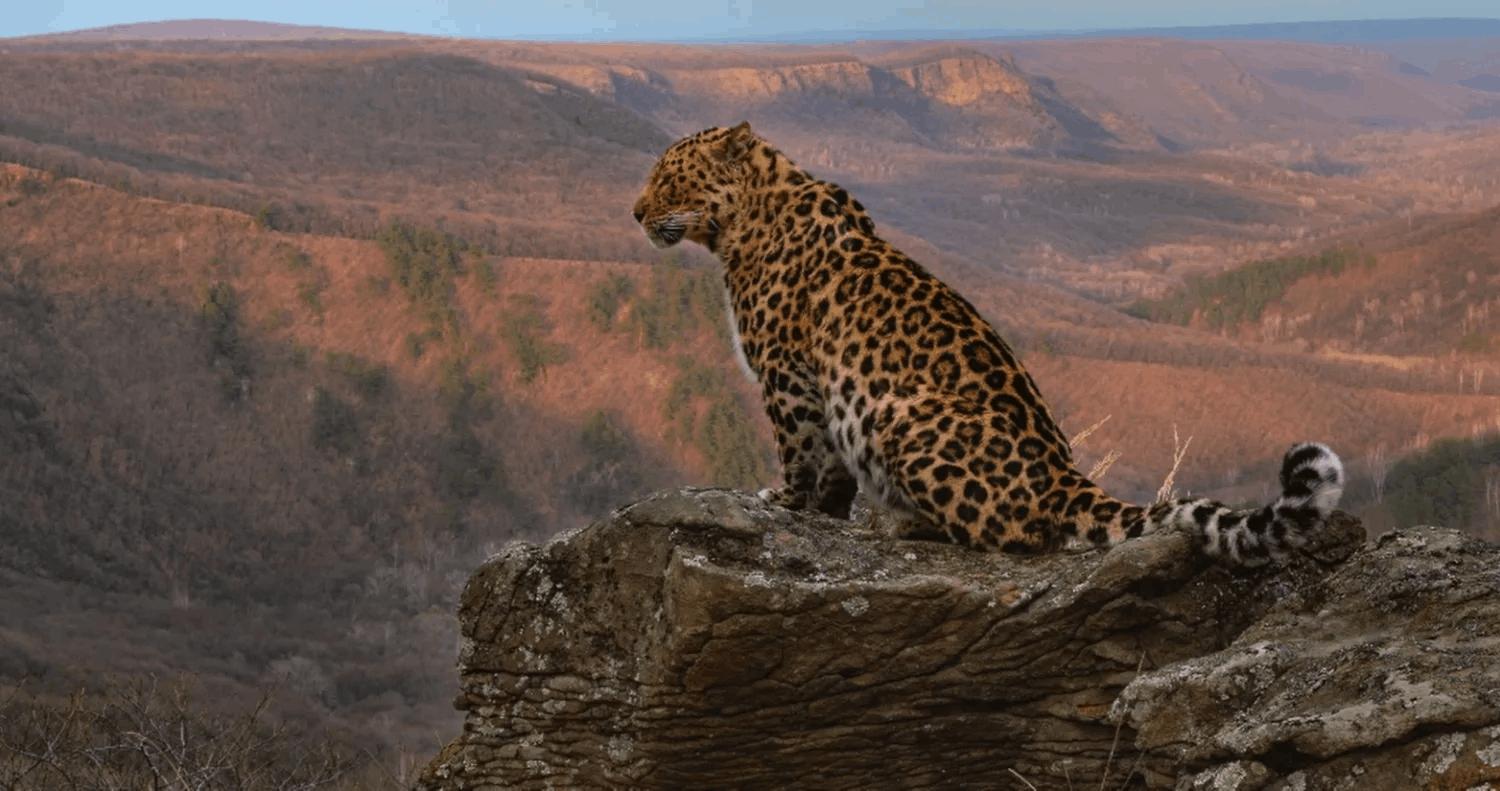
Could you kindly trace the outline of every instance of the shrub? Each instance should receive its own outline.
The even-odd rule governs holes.
[[[615,423],[607,411],[601,409],[594,412],[584,422],[581,433],[581,440],[584,447],[591,455],[604,460],[617,461],[628,455],[633,450],[633,444],[627,433]]]
[[[695,444],[704,455],[709,467],[708,476],[710,481],[717,484],[748,489],[758,488],[766,479],[765,455],[757,440],[754,429],[734,395],[726,390],[717,393],[710,403],[695,437]]]
[[[310,257],[304,252],[297,250],[287,250],[283,256],[283,260],[288,269],[295,271],[304,271],[310,269],[311,265]]]
[[[357,417],[353,408],[322,387],[317,387],[314,394],[313,407],[312,440],[314,447],[320,450],[331,449],[342,455],[352,452],[359,441]]]
[[[238,300],[231,286],[221,281],[204,287],[200,293],[200,314],[204,322],[207,336],[207,363],[213,364],[222,358],[229,363],[232,374],[236,379],[251,377],[251,364],[249,350],[240,337],[237,324]]]
[[[472,266],[472,277],[479,292],[487,296],[493,296],[499,281],[493,265],[489,259],[484,257],[477,257]]]
[[[226,374],[221,377],[219,382],[221,395],[227,403],[237,403],[245,396],[247,391],[244,380],[231,374]]]
[[[453,356],[440,361],[438,399],[448,413],[448,432],[438,451],[436,470],[436,491],[447,500],[468,501],[482,496],[492,499],[506,498],[508,492],[503,468],[497,458],[487,450],[471,426],[477,421],[487,421],[491,416],[487,377],[481,372],[471,372],[468,357]],[[455,511],[455,525],[462,522]]]
[[[280,214],[279,208],[274,204],[268,201],[263,201],[258,206],[253,215],[253,225],[260,230],[274,230]]]
[[[679,371],[670,384],[663,402],[663,416],[668,422],[668,438],[686,441],[694,436],[696,413],[691,407],[694,396],[710,396],[723,388],[722,375],[717,369],[697,365],[688,355],[680,355],[675,361]]]
[[[464,356],[453,356],[440,361],[438,400],[448,413],[451,425],[465,425],[472,420],[483,421],[489,419],[490,409],[488,390],[488,377],[481,372],[471,372],[469,359]]]
[[[630,297],[634,289],[633,281],[626,275],[612,272],[606,279],[596,285],[589,295],[586,308],[589,321],[601,332],[608,332],[612,330],[617,312],[622,302]]]
[[[291,312],[283,308],[272,309],[265,322],[266,331],[273,332],[289,326],[293,323],[293,316]]]
[[[460,254],[468,245],[451,235],[429,228],[413,230],[394,223],[379,231],[376,239],[386,258],[391,280],[404,290],[411,306],[418,311],[430,327],[441,333],[446,325],[457,335],[458,316],[451,299],[451,277],[460,273]]]
[[[414,301],[425,301],[437,297],[445,278],[459,273],[461,243],[453,237],[432,229],[413,230],[393,223],[379,232],[376,239],[386,258],[389,272],[393,281],[405,290]]]
[[[329,352],[324,357],[329,368],[343,375],[351,384],[365,401],[370,402],[375,400],[383,393],[387,380],[387,370],[386,366],[373,363],[351,353]]]
[[[321,286],[314,280],[299,282],[297,293],[298,299],[312,312],[314,316],[321,317],[323,313],[323,307],[321,303]]]
[[[229,354],[236,343],[235,318],[237,308],[235,296],[232,287],[222,282],[216,282],[203,289],[201,293],[201,314],[207,325],[210,358]]]
[[[570,474],[563,484],[568,501],[585,514],[600,515],[631,497],[642,493],[647,487],[638,459],[634,459],[635,445],[628,434],[606,410],[597,410],[584,421],[581,432],[581,443],[591,458],[581,468]]]
[[[538,306],[539,300],[533,295],[518,294],[511,297],[511,308],[502,315],[501,337],[515,358],[518,366],[518,377],[522,383],[531,383],[539,374],[544,374],[548,365],[560,364],[567,359],[564,347],[541,339],[537,334],[545,325]]]
[[[467,426],[455,427],[442,446],[437,461],[438,491],[446,497],[459,500],[470,500],[482,495],[497,497],[504,493],[505,485],[503,470],[498,460],[486,451],[477,435]]]
[[[352,376],[352,380],[358,393],[367,401],[374,401],[383,393],[387,383],[387,368],[383,365],[372,365],[367,366],[357,374]]]

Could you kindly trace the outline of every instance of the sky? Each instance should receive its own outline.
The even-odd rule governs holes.
[[[184,19],[218,18],[428,34],[510,38],[528,37],[645,40],[729,37],[760,37],[807,31],[852,31],[995,28],[1017,31],[1075,30],[1416,17],[1500,17],[1500,0],[1299,0],[1290,3],[1273,0],[1131,0],[1021,0],[606,0],[266,0],[227,2],[199,0],[0,0],[0,38],[132,23]]]

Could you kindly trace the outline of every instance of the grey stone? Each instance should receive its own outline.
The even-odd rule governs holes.
[[[1258,570],[1227,569],[1202,556],[1192,535],[1171,531],[1127,542],[1109,551],[1029,557],[983,554],[944,544],[897,541],[860,525],[772,508],[754,496],[726,490],[686,489],[659,493],[541,546],[516,545],[491,558],[475,572],[460,600],[459,708],[466,712],[465,729],[432,760],[415,784],[420,789],[520,788],[851,789],[905,788],[1172,789],[1469,788],[1500,776],[1494,623],[1500,619],[1500,571],[1494,547],[1439,529],[1407,530],[1364,547],[1359,522],[1340,513],[1311,551]],[[1398,768],[1430,785],[1380,785]]]

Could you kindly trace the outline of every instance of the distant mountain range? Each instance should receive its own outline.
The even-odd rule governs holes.
[[[187,19],[123,24],[21,37],[12,40],[44,40],[87,41],[133,39],[159,39],[163,40],[208,39],[292,40],[323,39],[391,39],[413,37],[419,35],[398,32],[300,25],[246,20],[200,19]]]
[[[1037,40],[1083,38],[1160,37],[1201,40],[1272,40],[1322,42],[1365,42],[1453,36],[1477,37],[1500,36],[1500,18],[1422,18],[1379,20],[1340,20],[1210,26],[1094,29],[1063,31],[1034,31],[997,28],[937,28],[870,30],[827,30],[744,37],[735,37],[692,40],[719,43],[844,43],[862,40]]]
[[[1018,30],[999,28],[937,28],[803,31],[721,37],[665,39],[661,43],[768,43],[823,44],[861,41],[952,40],[1038,40],[1092,38],[1159,37],[1202,40],[1273,40],[1319,42],[1369,42],[1456,36],[1473,37],[1500,36],[1500,18],[1423,18],[1419,19],[1347,20],[1182,27],[1162,27],[1052,31]],[[404,38],[418,34],[293,25],[237,20],[198,19],[126,24],[51,34],[25,38],[78,39],[189,39],[212,38],[266,39],[341,39]],[[578,40],[572,36],[530,36],[517,38],[544,40]],[[625,38],[629,36],[590,36],[588,40]]]

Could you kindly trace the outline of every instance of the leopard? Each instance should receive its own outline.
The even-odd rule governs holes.
[[[1172,526],[1191,532],[1204,553],[1230,566],[1260,566],[1307,545],[1339,503],[1346,474],[1333,449],[1320,442],[1299,442],[1285,451],[1280,468],[1280,497],[1265,506],[1235,508],[1207,498],[1175,498],[1142,507],[1111,496],[1078,470],[1069,444],[1031,375],[994,327],[960,293],[878,235],[867,209],[846,190],[803,170],[744,123],[692,133],[670,145],[654,164],[632,214],[652,245],[663,250],[687,240],[705,247],[722,264],[730,334],[738,363],[760,388],[782,470],[781,485],[758,493],[772,505],[848,519],[858,493],[890,517],[896,538],[946,541],[975,549],[1023,555],[1104,548]]]

